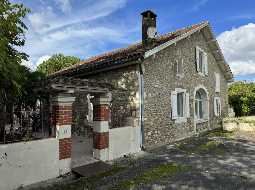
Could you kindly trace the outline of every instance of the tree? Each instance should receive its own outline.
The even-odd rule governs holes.
[[[21,65],[19,69],[19,72],[21,76],[23,76],[21,81],[19,81],[19,83],[21,87],[20,94],[17,98],[16,102],[15,102],[17,106],[29,107],[33,108],[35,105],[37,100],[43,98],[41,97],[45,95],[37,91],[41,89],[41,87],[37,85],[41,85],[41,81],[45,78],[45,75],[44,74],[37,71],[33,72],[32,72],[26,67]]]
[[[25,39],[24,35],[27,28],[22,20],[29,11],[28,9],[21,4],[13,4],[6,0],[1,0],[0,5],[0,98],[0,105],[3,105],[7,103],[7,101],[12,101],[19,95],[21,91],[21,87],[19,83],[23,77],[19,72],[22,60],[27,60],[28,56],[24,53],[17,50],[16,48],[25,45]]]
[[[73,65],[79,62],[80,60],[79,58],[72,56],[65,56],[62,54],[56,54],[51,57],[51,58],[46,61],[45,61],[42,63],[37,67],[37,71],[41,72],[47,75],[49,75],[60,70]]]
[[[236,116],[242,116],[251,115],[255,114],[255,85],[254,83],[236,82],[232,84],[231,84],[229,88],[229,102],[230,104],[233,108],[235,112]]]
[[[13,104],[17,101],[18,97],[21,93],[21,86],[20,82],[24,80],[24,74],[20,73],[21,65],[22,60],[27,60],[28,56],[24,53],[17,50],[17,46],[18,47],[24,46],[25,42],[25,32],[27,28],[23,21],[23,17],[30,11],[21,4],[13,4],[8,1],[10,0],[0,0],[0,135],[0,139],[4,133],[4,125],[6,121],[6,111],[7,105],[13,109]]]

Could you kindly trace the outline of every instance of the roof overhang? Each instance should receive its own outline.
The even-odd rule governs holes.
[[[63,93],[67,94],[80,93],[84,93],[99,94],[113,92],[117,93],[121,93],[125,91],[125,89],[116,88],[112,85],[108,83],[98,81],[91,79],[80,79],[69,77],[56,77],[58,78],[51,79],[43,82],[43,84],[41,87],[41,91],[48,94],[52,94]]]
[[[233,74],[230,68],[225,59],[221,49],[212,31],[212,29],[210,25],[208,23],[208,26],[203,29],[203,33],[207,41],[208,46],[210,49],[216,61],[223,72],[225,77],[229,83],[233,81]]]
[[[72,68],[68,68],[55,73],[49,76],[49,78],[53,78],[61,76],[70,77],[80,77],[87,76],[106,71],[120,68],[129,66],[135,64],[139,63],[143,58],[144,53],[142,52],[135,52],[131,54],[130,55],[123,58],[110,59],[108,60],[98,61],[94,63],[88,64],[83,64],[76,66]]]

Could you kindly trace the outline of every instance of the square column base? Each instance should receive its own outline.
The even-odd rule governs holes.
[[[100,149],[102,150],[97,149],[93,149],[93,157],[102,161],[106,161],[109,160],[109,149],[107,148],[105,149]]]

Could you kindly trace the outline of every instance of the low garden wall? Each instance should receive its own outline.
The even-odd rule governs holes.
[[[58,139],[54,138],[50,138],[41,140],[8,144],[0,145],[0,190],[11,190],[23,186],[42,181],[53,178],[59,176],[60,165],[59,160],[59,143]]]
[[[236,131],[251,132],[255,132],[255,117],[241,117],[237,118],[228,118],[224,119],[223,124],[223,129],[229,131]]]
[[[124,127],[120,128],[110,129],[109,134],[109,160],[115,159],[128,154],[136,153],[140,151],[141,132],[141,128],[139,127]]]

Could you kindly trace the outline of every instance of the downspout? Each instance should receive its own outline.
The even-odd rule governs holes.
[[[140,110],[139,118],[139,122],[141,130],[141,137],[140,144],[141,150],[144,150],[144,74],[143,76],[144,72],[144,66],[142,62],[143,61],[140,61],[139,66],[139,112]]]

